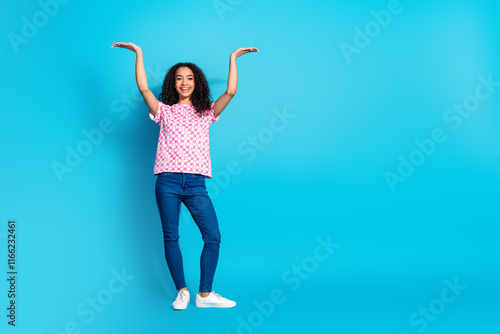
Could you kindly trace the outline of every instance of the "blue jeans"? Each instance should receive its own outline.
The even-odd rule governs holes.
[[[178,242],[179,237],[178,232],[181,202],[186,206],[200,230],[204,244],[200,260],[201,274],[199,292],[211,292],[213,280],[218,260],[221,237],[214,207],[206,189],[205,182],[206,176],[199,174],[168,172],[158,174],[155,191],[157,203],[162,224],[165,255],[168,266],[177,290],[186,287],[181,253]]]

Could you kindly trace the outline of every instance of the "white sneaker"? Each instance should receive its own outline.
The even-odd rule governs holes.
[[[196,307],[207,308],[209,307],[226,308],[234,307],[237,303],[233,301],[223,297],[219,294],[215,294],[213,290],[207,297],[202,297],[198,294],[196,295],[196,299],[195,301]]]
[[[176,298],[172,304],[173,309],[176,310],[182,310],[186,309],[190,301],[190,295],[189,291],[182,289],[180,290],[179,290]]]

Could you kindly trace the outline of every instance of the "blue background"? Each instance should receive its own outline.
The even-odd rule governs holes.
[[[71,1],[48,8],[43,0],[5,3],[1,12],[2,111],[0,125],[2,162],[1,167],[0,237],[2,333],[219,333],[331,332],[336,333],[451,333],[494,332],[499,330],[499,249],[500,87],[496,87],[455,130],[443,117],[448,109],[473,97],[482,77],[500,81],[499,6],[489,1],[400,1],[400,12],[378,29],[371,11],[387,10],[389,1],[157,1],[141,3],[118,1]],[[230,53],[238,47],[256,46],[262,51],[238,57],[239,92],[210,129],[213,178],[207,181],[222,231],[221,253],[213,290],[239,303],[234,309],[196,309],[194,302],[182,313],[169,309],[176,292],[164,259],[160,221],[154,196],[153,167],[159,128],[149,117],[135,85],[135,55],[129,50],[110,48],[111,43],[131,41],[143,48],[149,86],[158,97],[167,68],[180,61],[196,62],[206,74],[215,100],[225,91]],[[198,286],[201,237],[186,208],[182,208],[180,234],[187,282],[193,297]],[[11,218],[17,220],[17,327],[7,326],[7,222]],[[87,140],[82,131],[96,129],[104,118],[113,126],[70,171],[58,178],[53,167],[54,162],[65,164],[69,148],[75,150]],[[401,158],[408,160],[411,154],[422,159],[411,174],[390,188],[385,173],[398,173]],[[429,155],[419,155],[415,141],[429,139],[434,129],[441,129],[447,140],[436,144]],[[348,57],[342,51],[342,42],[355,46],[356,29],[372,28],[367,44]],[[38,20],[38,31],[16,47],[12,35],[22,36],[25,22]],[[333,253],[314,258],[319,238],[339,244]],[[129,278],[118,293],[109,292],[116,273],[124,271]],[[442,294],[453,296],[444,283],[457,281],[461,288],[451,303],[443,303]],[[91,317],[87,301],[97,296],[106,304]],[[273,291],[282,293],[281,303],[268,302]],[[258,139],[260,147],[249,154],[251,136]],[[294,266],[307,267],[307,274],[292,273]],[[237,172],[229,173],[227,163],[238,165]],[[275,118],[287,112],[287,123]],[[431,308],[428,318],[417,314]],[[267,311],[259,310],[256,304],[267,305]]]

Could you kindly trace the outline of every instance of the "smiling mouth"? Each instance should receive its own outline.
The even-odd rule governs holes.
[[[191,89],[189,88],[180,88],[181,91],[185,93],[189,91]]]

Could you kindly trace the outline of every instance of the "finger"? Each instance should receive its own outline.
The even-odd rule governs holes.
[[[131,43],[116,42],[118,43],[115,43],[111,46],[115,46],[123,48],[131,48],[131,45],[128,45]]]

